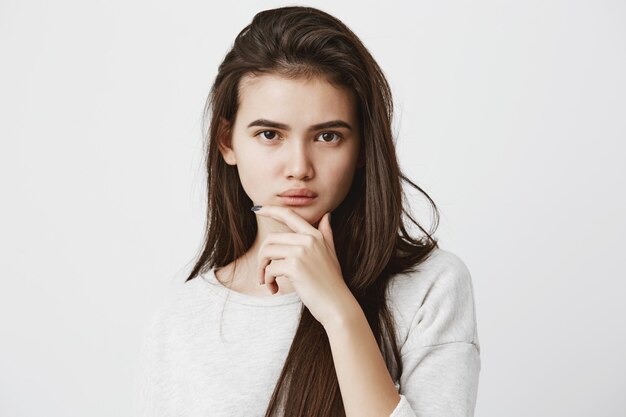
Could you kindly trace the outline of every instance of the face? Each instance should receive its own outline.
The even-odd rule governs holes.
[[[264,74],[257,76],[245,76],[240,83],[240,102],[234,125],[227,124],[231,130],[231,146],[221,142],[220,150],[227,164],[236,165],[243,188],[255,205],[280,205],[289,207],[312,224],[318,221],[326,212],[335,209],[343,200],[350,189],[356,168],[364,163],[360,155],[360,136],[355,98],[349,90],[336,87],[321,78],[308,79],[288,79],[274,74]],[[316,197],[299,204],[292,200],[278,195],[293,188],[305,188],[315,193]]]

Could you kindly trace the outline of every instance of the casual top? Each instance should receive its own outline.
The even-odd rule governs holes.
[[[179,283],[163,305],[154,310],[144,330],[139,369],[135,381],[135,404],[140,417],[224,417],[228,416],[263,417],[292,342],[299,321],[302,302],[296,292],[259,297],[233,291],[218,281],[214,269],[187,282]],[[388,289],[390,310],[398,333],[397,340],[404,369],[401,375],[391,374],[401,399],[389,417],[472,417],[475,409],[481,363],[472,280],[468,268],[457,255],[436,247],[429,257],[418,266],[416,271],[392,276]]]

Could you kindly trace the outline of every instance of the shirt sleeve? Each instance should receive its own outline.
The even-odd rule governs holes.
[[[407,339],[401,350],[401,356],[403,368],[398,381],[400,400],[390,417],[473,417],[476,403],[481,364],[473,289],[470,273],[464,263],[456,255],[448,257],[449,263],[437,271],[427,288],[423,301],[411,323]]]
[[[159,322],[160,316],[158,311],[153,313],[144,328],[141,343],[138,365],[135,376],[134,399],[134,411],[136,416],[144,417],[153,416],[151,417],[167,415],[161,406],[161,404],[166,393],[164,383],[163,363],[165,363],[164,350],[162,346],[162,333],[161,329],[162,323]]]

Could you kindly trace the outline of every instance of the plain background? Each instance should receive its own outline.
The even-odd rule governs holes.
[[[184,279],[202,242],[205,210],[201,126],[202,109],[217,68],[238,32],[261,10],[291,4],[316,6],[342,19],[360,37],[384,70],[395,93],[398,155],[405,173],[427,191],[443,213],[438,231],[439,244],[462,258],[473,274],[482,362],[476,416],[615,416],[626,410],[626,312],[624,274],[626,115],[626,4],[622,1],[456,1],[416,2],[310,1],[306,3],[266,2],[102,1],[0,1],[0,6],[0,210],[0,414],[4,416],[131,416],[132,387],[142,328],[150,312],[167,296],[171,283]],[[427,224],[430,213],[418,210],[420,220]]]

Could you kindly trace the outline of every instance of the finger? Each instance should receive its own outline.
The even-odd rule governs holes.
[[[307,249],[312,249],[316,243],[316,239],[314,236],[292,232],[293,233],[269,233],[261,244],[257,257],[257,262],[260,263],[262,257],[266,252],[267,247],[272,246],[276,249],[284,246],[286,247],[290,246],[299,247]],[[273,250],[271,253],[275,254],[279,257],[285,257],[283,256],[278,256],[279,254]],[[291,251],[286,253],[295,253]],[[295,252],[296,256],[299,252]]]
[[[289,207],[265,205],[258,210],[254,212],[259,215],[270,217],[282,222],[295,232],[298,233],[316,235],[320,235],[319,231],[305,220]]]
[[[302,245],[268,244],[264,244],[259,250],[257,261],[260,277],[260,284],[266,283],[267,285],[266,276],[264,272],[266,268],[272,261],[281,260],[288,258],[294,258],[300,256],[302,253]]]
[[[281,244],[286,245],[309,245],[310,236],[296,233],[284,233],[270,232],[262,243],[257,256],[258,282],[262,286],[265,282],[263,270],[272,259],[263,259],[262,256],[267,245]],[[280,259],[281,257],[277,255],[274,251],[274,259]]]
[[[330,222],[330,212],[327,212],[320,221],[317,229],[321,232],[325,242],[329,245],[333,252],[335,252],[334,240],[331,223]]]
[[[267,287],[271,293],[273,295],[279,291],[279,287],[277,283],[277,281],[273,281],[272,283],[267,286]]]
[[[274,294],[279,291],[279,287],[275,279],[280,276],[289,277],[289,274],[285,260],[273,260],[267,267],[264,271],[264,275],[266,284],[272,294]]]
[[[269,232],[266,236],[261,245],[268,244],[280,244],[301,245],[305,245],[309,243],[311,235],[303,234],[292,232],[283,233],[279,232]]]

